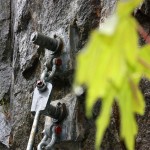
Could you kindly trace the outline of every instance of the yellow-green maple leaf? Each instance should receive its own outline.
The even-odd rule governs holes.
[[[82,52],[77,56],[77,66],[74,85],[76,86],[85,85],[87,89],[86,110],[87,116],[91,116],[93,106],[98,98],[102,97],[102,109],[99,117],[96,122],[97,129],[96,136],[96,149],[99,149],[105,131],[109,123],[110,119],[110,114],[114,100],[115,98],[118,103],[120,109],[121,121],[121,132],[120,137],[125,141],[126,147],[130,150],[134,150],[134,145],[135,137],[138,131],[137,124],[135,118],[135,112],[142,115],[144,112],[145,104],[142,96],[138,88],[138,83],[143,73],[149,76],[150,62],[149,64],[150,56],[150,46],[147,46],[141,49],[138,45],[138,38],[137,31],[138,25],[136,21],[131,14],[136,6],[140,4],[141,0],[130,0],[123,2],[124,1],[119,1],[116,13],[111,17],[106,22],[99,31],[94,31],[91,36],[89,42]],[[115,23],[113,22],[110,21],[116,21]]]

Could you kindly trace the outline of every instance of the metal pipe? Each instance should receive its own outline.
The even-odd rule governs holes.
[[[35,32],[33,33],[32,33],[31,37],[31,41],[35,44],[40,46],[41,47],[45,48],[54,52],[57,51],[57,50],[59,46],[59,41],[56,39],[51,38],[41,33]]]
[[[37,111],[34,118],[34,122],[33,123],[32,128],[29,139],[28,143],[27,148],[26,150],[33,150],[33,146],[36,132],[37,132],[37,127],[39,119],[40,113],[40,111]]]

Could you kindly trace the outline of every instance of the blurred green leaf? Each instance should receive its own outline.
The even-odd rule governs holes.
[[[143,73],[149,77],[150,63],[149,64],[150,56],[150,46],[146,46],[142,48],[139,47],[138,42],[138,37],[137,32],[138,24],[131,14],[134,8],[140,4],[141,0],[128,0],[124,2],[122,1],[118,2],[117,13],[112,16],[107,20],[99,31],[94,31],[91,35],[90,39],[87,45],[81,53],[77,57],[77,65],[74,86],[87,86],[86,111],[87,117],[91,117],[93,107],[98,98],[102,98],[102,109],[99,117],[96,122],[97,129],[96,136],[96,149],[99,149],[102,139],[110,121],[111,110],[115,98],[118,103],[121,117],[121,127],[120,125],[121,132],[120,136],[125,142],[126,146],[128,150],[133,150],[134,148],[135,138],[137,134],[138,129],[137,124],[135,118],[136,113],[141,115],[144,114],[145,103],[141,94],[138,88],[138,84],[141,77]]]

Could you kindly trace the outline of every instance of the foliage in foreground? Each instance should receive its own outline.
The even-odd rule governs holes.
[[[144,100],[138,88],[138,84],[142,74],[149,76],[150,64],[149,62],[150,58],[150,50],[149,46],[145,46],[141,48],[138,45],[138,38],[137,31],[139,26],[135,19],[133,18],[131,14],[135,8],[140,4],[141,0],[130,0],[118,3],[118,6],[115,14],[108,19],[99,31],[94,31],[91,36],[90,40],[85,48],[77,57],[77,66],[74,84],[76,88],[83,85],[87,86],[86,110],[87,116],[91,117],[93,106],[98,98],[102,98],[102,108],[99,116],[96,122],[97,129],[96,136],[96,149],[99,149],[103,137],[106,129],[109,125],[112,107],[115,99],[118,104],[120,111],[121,120],[120,131],[120,136],[124,141],[128,150],[133,150],[134,148],[136,134],[137,136],[138,129],[135,117],[135,114],[143,115],[144,113],[145,105]]]

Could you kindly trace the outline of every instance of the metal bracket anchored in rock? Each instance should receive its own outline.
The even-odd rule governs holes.
[[[46,63],[45,61],[44,66],[47,68],[43,70],[46,72],[51,71],[53,74],[54,69],[56,69],[56,67],[61,65],[61,63],[62,63],[60,58],[59,58],[61,54],[63,46],[63,42],[62,41],[60,37],[59,39],[59,37],[55,35],[54,38],[51,38],[41,33],[35,32],[33,33],[32,32],[31,38],[31,42],[32,40],[33,44],[35,44],[39,46],[39,52],[40,54],[41,50],[45,50],[43,48],[47,49],[49,51],[46,51],[45,55]]]
[[[64,120],[67,114],[66,105],[63,103],[58,102],[57,106],[54,106],[50,104],[51,100],[50,96],[51,98],[52,85],[50,82],[53,77],[55,74],[57,69],[62,63],[61,59],[60,58],[56,58],[57,54],[60,52],[61,48],[60,49],[61,44],[61,40],[55,39],[50,38],[42,34],[36,32],[32,34],[31,38],[34,44],[36,44],[40,46],[40,47],[44,47],[54,52],[50,54],[54,56],[50,58],[51,71],[46,65],[44,71],[42,72],[40,80],[38,81],[36,87],[34,91],[31,109],[31,112],[36,115],[35,116],[31,132],[27,147],[27,149],[25,150],[32,150],[33,148],[34,141],[36,132],[37,132],[37,127],[39,119],[39,117],[41,114],[47,116],[49,116],[54,119],[53,120],[54,124],[57,124]],[[50,132],[55,134],[52,134],[51,137],[51,141],[48,142],[46,148],[48,150],[52,147],[55,142],[56,138],[55,132],[54,133],[53,130]],[[42,141],[46,138],[45,135]]]
[[[34,91],[32,103],[31,110],[32,113],[35,113],[35,116],[31,132],[30,137],[28,143],[27,150],[32,150],[33,148],[34,141],[38,123],[39,119],[39,117],[41,114],[52,117],[54,121],[56,123],[57,123],[61,122],[66,116],[67,115],[66,106],[65,104],[58,103],[58,105],[56,106],[52,106],[50,103],[50,97],[52,89],[52,85],[53,84],[49,83],[54,75],[55,75],[57,67],[59,67],[62,63],[61,59],[59,58],[53,58],[52,60],[51,58],[52,64],[52,69],[49,71],[47,67],[45,65],[45,69],[43,72],[41,76],[41,78],[37,83],[36,87]],[[52,141],[46,146],[50,147],[53,145],[55,137],[56,136],[52,135]],[[52,48],[53,50],[56,43],[56,41],[51,39],[49,39],[54,45]],[[47,42],[44,44],[39,43],[43,46],[48,44],[48,40],[46,36],[46,38]],[[38,39],[38,35],[37,33],[36,35],[37,37],[33,37]],[[57,46],[56,49],[58,52]],[[40,36],[39,36],[40,38],[42,37]]]
[[[35,115],[35,116],[31,132],[27,148],[27,150],[32,150],[35,137],[36,131],[37,131],[37,127],[39,119],[39,117],[41,114],[52,117],[55,123],[58,123],[62,121],[66,116],[67,115],[66,108],[65,104],[58,103],[56,107],[51,105],[50,102],[50,96],[52,89],[52,84],[47,82],[41,81],[41,80],[37,82],[37,86],[34,91],[32,104],[31,108],[31,112],[36,114]]]

